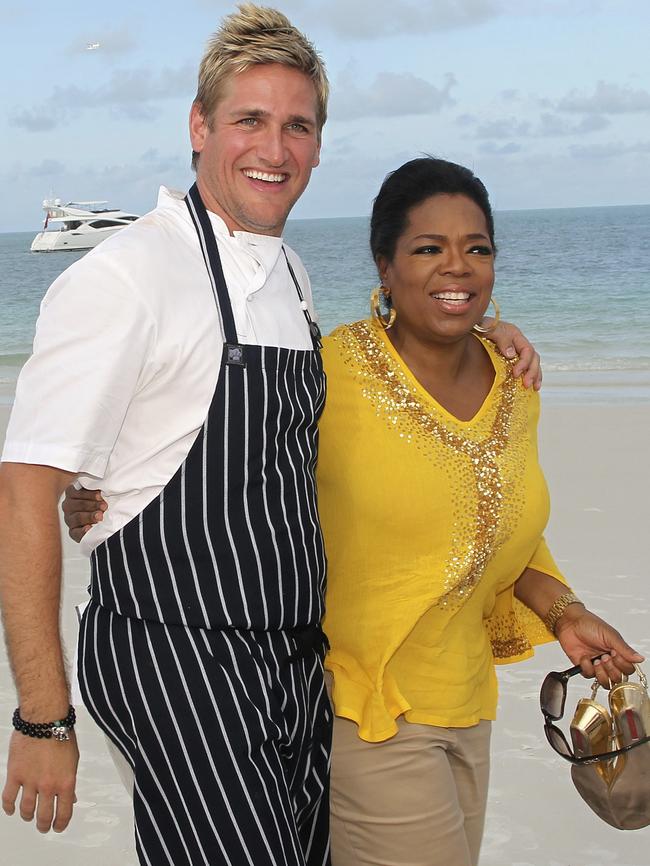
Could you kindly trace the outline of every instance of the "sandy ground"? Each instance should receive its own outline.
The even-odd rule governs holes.
[[[544,409],[540,435],[541,454],[553,499],[553,513],[547,536],[554,555],[575,588],[594,610],[616,624],[632,644],[650,658],[648,543],[648,503],[650,406],[573,406],[565,402]],[[650,863],[650,828],[632,832],[620,832],[601,822],[586,806],[572,787],[568,765],[553,753],[544,738],[537,698],[542,677],[548,671],[569,666],[557,645],[549,645],[525,663],[500,669],[501,694],[500,716],[494,728],[492,781],[481,866],[643,866]],[[82,755],[78,784],[78,802],[73,822],[65,834],[42,836],[18,819],[0,816],[1,862],[5,866],[86,866],[135,866],[129,803],[96,728],[82,709],[77,727]],[[65,597],[63,613],[65,635],[71,652],[75,641],[74,603],[84,599],[88,567],[71,542],[65,542]],[[0,747],[4,753],[15,696],[4,651],[0,658]],[[6,422],[6,409],[0,405],[0,439]],[[579,682],[580,697],[588,690]]]

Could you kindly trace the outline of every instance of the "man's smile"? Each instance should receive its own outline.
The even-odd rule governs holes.
[[[263,181],[269,183],[281,183],[288,179],[289,174],[283,173],[271,173],[253,169],[242,169],[243,174],[247,177],[253,180]]]

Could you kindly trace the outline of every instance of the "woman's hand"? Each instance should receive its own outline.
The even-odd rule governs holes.
[[[78,543],[86,533],[97,523],[103,520],[103,514],[108,508],[106,501],[102,498],[101,491],[79,488],[71,485],[66,488],[62,506],[65,521],[70,537]]]
[[[489,339],[494,342],[501,354],[508,359],[519,357],[513,368],[513,373],[515,377],[523,376],[522,380],[524,387],[528,388],[532,386],[535,390],[541,389],[542,379],[541,360],[539,355],[532,344],[516,326],[508,322],[500,321],[492,331],[485,335]],[[489,327],[493,319],[485,318],[482,323],[485,327]]]
[[[572,662],[581,666],[583,676],[589,678],[596,677],[601,686],[608,688],[614,683],[621,681],[623,674],[631,674],[634,670],[634,664],[644,662],[644,657],[627,644],[618,631],[606,622],[579,604],[568,606],[556,624],[555,633],[563,649]],[[594,662],[590,661],[596,656],[601,657]]]

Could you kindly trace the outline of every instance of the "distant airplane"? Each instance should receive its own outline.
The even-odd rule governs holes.
[[[100,42],[92,42],[87,44],[86,49],[86,50],[91,51],[95,50],[99,48],[100,48]]]

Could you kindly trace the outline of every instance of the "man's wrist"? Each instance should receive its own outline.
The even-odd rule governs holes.
[[[66,716],[71,702],[71,695],[66,683],[62,688],[54,690],[50,688],[38,694],[31,688],[28,694],[19,693],[19,709],[22,717],[29,720],[42,721],[62,718]]]
[[[36,721],[23,718],[20,712],[20,708],[16,708],[13,714],[12,723],[15,730],[28,737],[38,739],[52,739],[62,742],[70,740],[70,736],[76,722],[76,714],[73,706],[69,705],[65,716],[62,715],[58,718],[47,721]]]

